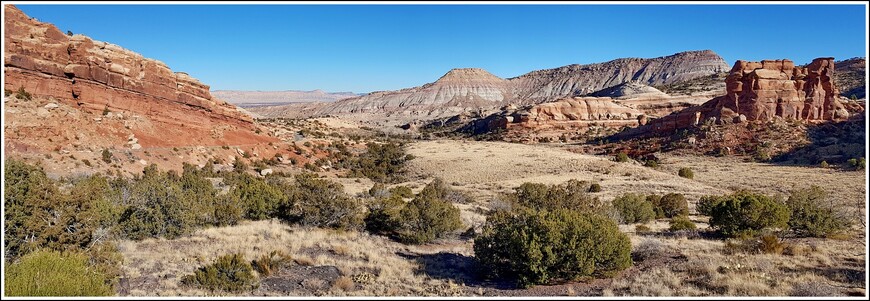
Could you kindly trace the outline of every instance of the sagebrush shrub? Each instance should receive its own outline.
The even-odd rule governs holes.
[[[403,198],[412,198],[414,195],[410,187],[404,186],[398,186],[396,187],[390,188],[389,191],[391,194],[396,195]]]
[[[629,160],[628,154],[621,152],[617,154],[614,159],[617,162],[628,162]]]
[[[650,221],[655,218],[655,213],[652,203],[647,201],[643,195],[628,193],[630,194],[624,194],[616,198],[612,201],[612,205],[619,214],[622,222],[626,224],[637,223],[645,223]]]
[[[236,253],[222,256],[216,259],[214,263],[201,267],[191,275],[184,276],[181,280],[182,284],[195,286],[214,291],[219,290],[231,292],[239,292],[255,289],[258,285],[251,266],[245,259],[243,255]]]
[[[401,209],[404,207],[405,203],[398,195],[391,195],[390,197],[377,199],[368,204],[368,212],[364,220],[367,232],[368,231],[375,234],[391,234],[398,230],[401,224],[399,219]]]
[[[519,286],[526,287],[537,284],[545,284],[554,279],[577,280],[586,277],[606,277],[631,266],[631,245],[627,235],[620,232],[615,222],[599,215],[564,209],[538,211],[524,208],[516,211],[498,211],[488,217],[481,234],[474,241],[475,256],[480,262],[486,274],[490,276],[516,279]]]
[[[790,218],[788,222],[789,227],[800,235],[816,237],[825,237],[842,231],[851,226],[851,221],[842,207],[837,205],[834,200],[828,197],[828,193],[818,186],[814,185],[808,188],[793,190],[787,200],[786,203],[791,212]]]
[[[733,194],[724,196],[711,210],[710,226],[715,228],[723,234],[730,237],[756,235],[760,230],[771,228],[787,228],[790,212],[787,206],[780,201],[762,194],[745,191],[741,191]]]
[[[114,288],[110,285],[111,279],[107,277],[96,268],[88,264],[89,260],[87,255],[75,252],[63,253],[55,251],[37,251],[21,257],[19,262],[5,265],[4,277],[5,284],[4,295],[12,296],[114,296]]]
[[[292,264],[293,260],[291,256],[287,255],[282,252],[278,251],[273,251],[268,254],[261,255],[258,259],[252,260],[251,264],[252,268],[258,272],[259,274],[267,277],[271,275],[273,271],[276,271],[281,268],[286,267]]]
[[[692,169],[687,167],[684,167],[679,169],[678,174],[681,177],[689,179],[693,179],[694,175],[694,173]]]
[[[449,201],[439,198],[434,194],[425,194],[421,192],[410,202],[404,205],[399,212],[399,223],[398,238],[402,241],[407,243],[418,244],[427,243],[444,236],[449,233],[457,230],[461,228],[462,224],[460,217],[460,211]],[[427,187],[432,186],[431,182]],[[424,187],[424,191],[428,190]]]
[[[544,184],[536,183],[524,183],[515,189],[513,194],[507,196],[506,199],[520,206],[540,210],[553,210],[563,208],[569,208],[600,213],[608,209],[605,203],[588,193],[590,185],[586,182],[572,179],[562,184],[549,186]]]
[[[688,214],[688,203],[685,198],[682,194],[673,193],[669,193],[664,195],[659,198],[653,198],[652,203],[656,207],[656,211],[661,213],[663,217],[672,218],[677,216],[686,215]]]
[[[708,195],[706,196],[702,196],[699,200],[696,206],[696,211],[697,209],[698,214],[710,216],[712,211],[712,208],[716,206],[722,199],[721,197],[712,195]]]
[[[669,225],[669,231],[694,230],[697,228],[695,224],[685,216],[677,216],[670,220]]]
[[[344,187],[339,183],[317,178],[311,174],[301,174],[296,177],[295,189],[290,195],[290,204],[296,204],[296,220],[300,225],[350,230],[360,229],[364,226],[363,219],[364,208],[360,202],[344,193]]]

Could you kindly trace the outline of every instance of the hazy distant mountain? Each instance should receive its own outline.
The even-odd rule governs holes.
[[[249,107],[269,105],[280,105],[292,103],[307,102],[332,102],[362,95],[350,92],[326,92],[321,90],[305,91],[290,90],[284,91],[248,91],[226,90],[211,91],[212,95],[218,98],[241,107]]]

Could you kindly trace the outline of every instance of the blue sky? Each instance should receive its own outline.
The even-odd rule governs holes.
[[[211,86],[213,90],[313,90],[366,92],[406,88],[434,81],[452,68],[471,67],[483,68],[500,77],[509,78],[535,70],[569,65],[601,62],[623,57],[652,58],[689,50],[712,49],[730,64],[739,59],[750,60],[789,58],[802,65],[816,57],[834,57],[838,60],[866,55],[865,5],[336,5],[18,5],[24,12],[41,21],[53,23],[62,30],[85,34],[95,39],[113,43],[167,63],[174,71],[183,71]]]

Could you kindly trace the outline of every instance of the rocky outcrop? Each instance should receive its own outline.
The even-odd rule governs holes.
[[[516,84],[518,92],[518,99],[530,99],[540,102],[552,100],[565,96],[586,94],[623,83],[632,81],[650,85],[661,85],[681,82],[727,70],[728,65],[722,58],[712,51],[708,50],[683,52],[668,56],[649,59],[635,58],[623,58],[603,63],[583,65],[571,65],[558,68],[535,71],[509,80]]]
[[[834,80],[835,84],[841,91],[841,96],[849,98],[853,96],[857,99],[866,98],[866,59],[862,57],[856,57],[849,59],[835,62],[835,70],[837,74]]]
[[[589,94],[589,96],[600,97],[608,97],[618,99],[635,98],[633,99],[642,98],[668,98],[669,95],[653,87],[637,82],[627,82]]]
[[[522,108],[514,106],[506,106],[500,112],[470,123],[459,131],[475,134],[505,130],[530,130],[537,131],[556,128],[562,130],[574,130],[586,128],[593,124],[608,127],[636,126],[644,114],[640,111],[615,103],[611,98],[603,97],[574,97],[541,104],[533,105]]]
[[[805,67],[797,67],[791,60],[766,60],[759,62],[737,61],[726,79],[726,95],[715,98],[699,106],[691,107],[652,121],[647,125],[621,133],[618,137],[627,137],[654,134],[669,134],[675,130],[699,125],[705,122],[728,123],[767,121],[779,118],[784,119],[811,121],[834,120],[842,120],[849,117],[849,113],[838,99],[839,92],[833,81],[835,68],[833,58],[817,58]]]
[[[5,48],[4,59],[5,89],[14,91],[22,87],[33,95],[50,98],[76,106],[80,109],[93,112],[108,111],[147,118],[153,127],[149,129],[132,129],[141,137],[145,137],[143,146],[244,144],[262,142],[270,139],[253,133],[254,126],[250,117],[241,113],[233,106],[212,97],[207,86],[183,72],[174,72],[160,61],[145,58],[136,53],[116,45],[93,40],[83,35],[68,36],[51,24],[39,22],[29,17],[16,7],[7,4],[5,8]],[[222,129],[220,134],[213,131],[218,128]]]
[[[535,71],[515,78],[503,79],[477,68],[454,69],[435,82],[418,87],[394,91],[374,92],[360,97],[345,99],[325,106],[315,113],[322,115],[350,113],[404,113],[420,118],[433,118],[447,114],[452,115],[473,110],[485,110],[494,109],[511,104],[524,105],[541,103],[589,93],[628,82],[635,82],[646,85],[670,84],[720,72],[728,67],[724,60],[711,50],[682,52],[669,56],[650,59],[633,58],[619,59],[603,63],[584,65],[571,65],[553,69]]]

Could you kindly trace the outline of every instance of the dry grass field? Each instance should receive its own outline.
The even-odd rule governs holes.
[[[360,296],[765,296],[841,296],[865,294],[866,252],[864,225],[859,222],[850,234],[834,239],[808,238],[785,238],[783,255],[739,252],[725,239],[669,232],[666,219],[647,223],[650,232],[636,233],[636,225],[621,225],[620,229],[631,237],[635,265],[611,279],[600,279],[585,283],[565,283],[518,289],[478,278],[473,257],[473,241],[456,235],[422,246],[404,245],[384,237],[363,233],[301,228],[274,221],[245,222],[239,226],[205,229],[175,240],[155,239],[122,242],[119,247],[125,259],[122,295],[145,296],[210,296],[224,293],[203,291],[180,285],[179,278],[223,254],[243,252],[249,260],[274,250],[289,254],[297,264],[250,293],[256,296],[299,295]],[[484,213],[498,196],[525,182],[555,184],[574,179],[600,183],[602,191],[594,194],[607,202],[624,192],[686,194],[693,214],[694,204],[701,195],[730,193],[738,189],[748,189],[771,194],[785,194],[791,189],[820,184],[837,199],[850,205],[858,218],[863,219],[866,174],[862,172],[742,162],[741,158],[662,155],[660,166],[654,169],[635,162],[618,163],[607,157],[578,154],[561,147],[470,141],[438,140],[411,143],[407,151],[416,158],[410,162],[407,182],[393,185],[408,185],[415,192],[438,176],[454,188],[469,193],[475,200],[468,204],[458,204],[465,229],[481,225],[485,220]],[[351,195],[365,191],[373,184],[368,179],[335,178]],[[311,274],[307,283],[291,276],[316,267],[338,271]],[[694,169],[694,179],[680,178],[676,173],[682,166]],[[703,230],[707,228],[707,217],[692,214],[690,218]],[[277,290],[282,284],[295,290]]]

